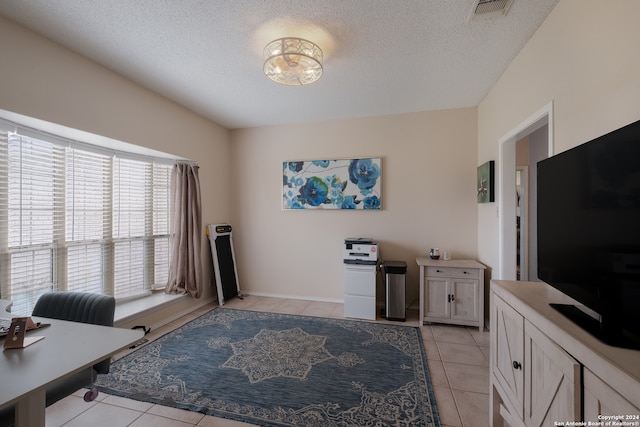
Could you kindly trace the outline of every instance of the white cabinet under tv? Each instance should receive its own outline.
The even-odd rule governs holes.
[[[539,282],[492,281],[490,299],[491,338],[490,357],[490,422],[491,426],[556,426],[569,421],[599,422],[598,416],[619,417],[621,421],[631,421],[640,423],[640,419],[629,419],[640,414],[640,351],[608,346],[586,332],[551,307],[549,303],[576,304],[572,299],[546,284]],[[606,418],[613,421],[618,418]]]

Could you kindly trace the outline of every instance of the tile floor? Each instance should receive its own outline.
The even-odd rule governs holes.
[[[443,427],[483,427],[489,425],[489,332],[479,332],[477,328],[440,325],[425,325],[421,328],[441,422]],[[103,426],[110,427],[240,427],[248,424],[223,419],[192,412],[111,396],[101,393],[96,401],[87,404],[82,398],[83,390],[54,404],[46,410],[46,427],[99,427]],[[228,301],[225,307],[284,313],[343,318],[343,304],[262,297],[249,295],[242,300],[236,298]],[[151,332],[146,338],[152,340],[211,309],[213,305],[198,310],[179,320]],[[408,310],[405,325],[419,325],[417,311]],[[121,357],[125,352],[115,356]]]

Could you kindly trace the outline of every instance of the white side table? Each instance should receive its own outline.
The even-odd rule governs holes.
[[[476,260],[435,260],[425,257],[417,257],[416,261],[420,268],[420,322],[428,322],[475,326],[481,331],[484,329],[484,270],[487,268]]]

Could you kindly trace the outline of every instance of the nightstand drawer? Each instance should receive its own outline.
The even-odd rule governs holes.
[[[451,268],[445,267],[427,267],[426,270],[426,276],[429,277],[450,277],[451,275]]]
[[[456,269],[451,269],[451,277],[460,278],[462,278],[479,279],[480,271],[479,269],[472,269],[454,268]]]

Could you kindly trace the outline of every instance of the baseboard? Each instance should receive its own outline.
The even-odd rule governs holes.
[[[343,299],[339,299],[316,297],[312,297],[296,295],[282,294],[271,293],[248,291],[242,291],[242,295],[250,295],[264,297],[301,300],[308,301],[321,302],[340,303],[340,304],[344,303]]]

